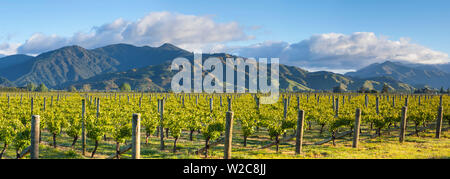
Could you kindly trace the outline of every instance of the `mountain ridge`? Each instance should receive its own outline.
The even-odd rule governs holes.
[[[0,58],[0,76],[4,77],[9,80],[11,79],[15,79],[19,77],[25,73],[16,73],[21,71],[20,69],[26,67],[21,65],[25,63],[26,63],[32,60],[35,57],[21,54],[15,54],[17,55],[6,56],[2,58]]]
[[[385,83],[392,90],[411,92],[414,88],[407,84],[402,83],[392,78],[382,77],[367,79],[350,78],[343,75],[325,71],[315,72],[309,72],[298,67],[284,65],[280,64],[280,90],[299,91],[304,91],[323,90],[330,91],[337,86],[341,86],[344,91],[349,90],[354,91],[359,90],[361,86],[369,90],[376,90],[380,91]],[[72,86],[78,89],[83,89],[86,84],[89,89],[104,90],[118,90],[119,86],[124,83],[129,83],[132,88],[140,91],[169,90],[172,77],[177,72],[170,70],[171,63],[167,62],[162,64],[144,67],[144,68],[129,70],[125,72],[116,72],[109,74],[104,74],[96,76],[73,83],[67,83],[62,85],[62,88],[69,88]],[[248,87],[248,74],[246,77],[246,87]],[[235,84],[237,83],[235,79]]]
[[[415,64],[414,66],[410,65],[406,65],[402,63],[398,62],[386,61],[382,63],[375,63],[361,69],[355,72],[349,72],[344,75],[348,76],[362,78],[380,77],[384,76],[393,78],[402,82],[410,84],[417,87],[420,86],[428,85],[434,88],[441,88],[439,87],[450,88],[450,74],[440,70],[432,66],[422,65]]]
[[[139,47],[128,44],[113,44],[89,50],[79,46],[68,46],[41,54],[25,62],[11,66],[12,72],[7,79],[17,86],[24,86],[28,83],[32,82],[36,84],[42,83],[54,89],[66,89],[71,86],[76,86],[80,88],[85,84],[91,84],[94,89],[115,89],[122,83],[129,81],[133,83],[133,88],[139,88],[167,90],[170,85],[169,81],[175,72],[168,71],[171,60],[177,57],[183,57],[193,61],[193,53],[168,43],[166,43],[158,47],[153,47],[145,46]],[[280,64],[280,88],[283,90],[300,91],[319,90],[326,90],[331,91],[334,87],[339,86],[343,89],[355,91],[362,87],[369,89],[381,90],[381,87],[386,83],[392,90],[407,91],[412,91],[413,87],[397,78],[382,75],[382,72],[374,76],[362,77],[348,73],[344,75],[326,71],[309,72],[299,67],[284,65]],[[224,63],[225,59],[229,57],[238,57],[225,53],[215,53],[211,54],[203,54],[203,58],[214,57],[218,57]],[[364,68],[373,68],[381,64],[373,64]],[[400,65],[392,62],[387,63],[391,66]]]

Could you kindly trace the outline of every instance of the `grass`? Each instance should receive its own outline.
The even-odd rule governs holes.
[[[337,140],[334,147],[331,142],[321,145],[312,145],[313,143],[324,139],[329,138],[330,134],[325,130],[324,134],[319,136],[319,128],[316,124],[314,128],[304,131],[304,143],[302,154],[298,155],[294,154],[295,144],[294,139],[280,145],[280,149],[277,154],[274,146],[264,149],[258,149],[262,146],[272,142],[268,136],[267,130],[261,129],[248,139],[246,148],[243,145],[243,138],[241,133],[239,124],[235,123],[233,135],[233,143],[232,158],[239,159],[450,159],[450,131],[444,131],[441,139],[434,139],[434,130],[430,130],[420,133],[419,137],[415,136],[407,136],[405,143],[399,143],[397,130],[388,135],[370,139],[366,129],[361,135],[360,146],[357,148],[352,148],[352,137],[348,136]],[[178,141],[176,154],[172,152],[173,144],[173,138],[170,137],[165,139],[165,150],[159,150],[160,144],[159,137],[154,136],[149,139],[149,144],[145,144],[145,136],[142,136],[141,143],[141,158],[148,159],[203,159],[204,155],[196,155],[192,153],[204,146],[204,140],[201,135],[196,132],[194,134],[194,141],[188,141],[189,134],[186,130]],[[42,134],[42,142],[40,146],[40,158],[47,159],[90,159],[90,152],[94,147],[94,141],[87,139],[87,156],[81,156],[81,144],[79,139],[74,147],[70,147],[73,139],[63,133],[57,137],[57,148],[52,147],[52,136],[45,130]],[[94,158],[99,159],[107,158],[115,153],[115,142],[109,137],[107,141],[101,140],[96,154]],[[210,149],[210,158],[215,159],[219,159],[223,157],[223,145],[217,145]],[[10,146],[5,153],[4,158],[12,159],[15,158],[15,150]],[[123,159],[131,158],[131,151],[120,156]],[[408,132],[414,131],[413,126],[409,125]],[[293,131],[288,131],[288,135],[293,133]],[[362,128],[367,129],[367,125]],[[131,144],[128,139],[127,144]],[[28,154],[25,158],[29,158]]]

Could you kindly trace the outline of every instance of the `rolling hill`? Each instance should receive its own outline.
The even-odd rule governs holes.
[[[66,89],[73,85],[79,89],[88,84],[93,89],[103,90],[106,89],[117,89],[122,83],[129,82],[134,89],[149,90],[166,90],[170,89],[171,78],[176,72],[170,70],[170,61],[177,57],[183,57],[193,61],[193,53],[187,51],[170,44],[164,44],[159,47],[147,47],[149,46],[138,47],[126,44],[116,44],[89,50],[79,46],[69,46],[41,54],[35,57],[23,56],[16,56],[24,59],[3,65],[4,67],[9,66],[0,75],[5,77],[12,84],[18,86],[24,86],[28,83],[32,82],[36,84],[42,83],[53,89]],[[362,86],[368,89],[373,89],[380,90],[385,83],[393,89],[401,91],[410,91],[414,88],[400,80],[404,78],[381,76],[360,75],[343,75],[325,71],[309,72],[298,67],[284,65],[280,64],[280,90],[299,91],[322,90],[332,90],[334,86],[339,86],[345,90],[357,90]],[[214,57],[219,58],[224,64],[226,58],[233,57],[238,57],[225,53],[216,53],[212,54],[203,54],[203,58]],[[246,77],[248,81],[248,73]]]
[[[32,61],[34,57],[26,55],[19,54],[17,55],[13,55],[0,58],[0,76],[2,76],[10,80],[14,80],[25,74],[28,70],[22,70],[22,69],[27,67],[22,64],[26,64]]]
[[[14,83],[19,86],[24,86],[30,82],[37,84],[43,83],[52,88],[66,82],[72,82],[87,78],[106,72],[112,72],[117,71],[116,67],[120,63],[115,59],[102,54],[92,52],[78,46],[70,46],[42,54],[34,58],[35,59],[24,64],[24,71],[28,71],[22,76],[16,79]]]
[[[75,82],[79,80],[86,79],[103,73],[123,71],[162,63],[173,59],[180,56],[187,56],[192,54],[170,44],[165,44],[159,47],[147,47],[149,46],[140,47],[124,44],[117,44],[91,50],[85,49],[79,46],[71,46],[65,47],[39,55],[31,60],[24,61],[23,63],[10,65],[0,76],[4,76],[9,80],[14,82],[17,86],[23,86],[30,82],[37,84],[43,83],[52,88],[58,88],[59,85],[69,82]]]
[[[300,68],[291,66],[280,65],[280,89],[290,91],[300,91],[323,90],[331,91],[336,86],[340,86],[345,90],[350,90],[355,91],[363,87],[370,90],[381,90],[384,84],[388,85],[391,90],[403,91],[404,92],[412,91],[414,88],[409,85],[388,77],[380,77],[365,79],[353,78],[342,75],[324,71],[318,72],[309,72]],[[169,90],[171,86],[171,80],[177,71],[170,71],[170,61],[162,64],[149,66],[142,68],[129,70],[125,72],[118,72],[99,75],[73,83],[66,83],[60,86],[64,89],[68,89],[71,85],[81,90],[84,85],[89,85],[90,89],[105,90],[118,89],[121,84],[125,83],[129,83],[133,89],[148,91]],[[248,87],[248,73],[246,79],[246,87]]]
[[[361,78],[386,77],[390,77],[396,80],[406,83],[410,84],[416,87],[428,85],[434,88],[441,88],[439,87],[450,88],[450,74],[440,70],[437,68],[432,66],[420,65],[410,66],[400,63],[387,61],[383,63],[377,63],[370,65],[355,72],[346,73],[347,76]]]

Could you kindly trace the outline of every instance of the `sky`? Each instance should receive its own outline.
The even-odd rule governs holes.
[[[35,55],[69,45],[78,45],[90,49],[116,43],[127,43],[139,46],[158,46],[164,43],[172,43],[190,51],[213,52],[225,52],[248,57],[279,57],[281,63],[298,66],[312,71],[325,70],[340,72],[352,71],[373,63],[380,63],[386,60],[414,63],[436,64],[449,62],[450,44],[450,1],[444,0],[419,1],[415,0],[291,0],[272,1],[268,0],[189,0],[108,0],[64,0],[2,0],[0,6],[0,56],[19,54]]]

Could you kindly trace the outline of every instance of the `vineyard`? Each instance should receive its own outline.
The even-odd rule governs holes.
[[[230,148],[231,158],[450,158],[450,153],[450,99],[447,95],[353,94],[303,93],[283,93],[278,102],[274,104],[259,104],[261,96],[253,94],[185,94],[161,93],[88,93],[65,92],[23,93],[0,93],[0,159],[33,158],[33,149],[38,148],[37,158],[137,158],[179,158],[224,158],[224,149]]]

